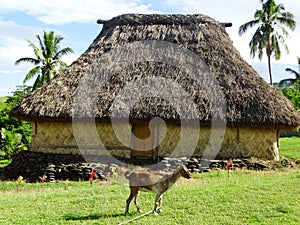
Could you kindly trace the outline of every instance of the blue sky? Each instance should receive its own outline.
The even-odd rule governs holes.
[[[253,34],[254,30],[249,30],[246,34],[241,37],[238,34],[238,27],[242,24],[252,19],[254,11],[260,7],[260,0],[174,0],[112,0],[108,1],[96,0],[0,0],[0,96],[7,95],[14,90],[17,85],[21,85],[24,77],[31,67],[31,64],[22,64],[15,67],[14,62],[21,57],[33,56],[32,50],[24,39],[29,39],[35,41],[34,34],[41,34],[43,30],[53,30],[58,34],[64,37],[63,47],[67,46],[72,47],[75,53],[67,56],[63,59],[69,64],[81,55],[89,46],[100,31],[102,27],[96,23],[97,19],[109,19],[117,15],[125,13],[176,13],[191,14],[198,13],[205,14],[221,22],[233,22],[233,27],[226,29],[232,40],[234,45],[245,59],[259,71],[260,75],[268,81],[267,75],[266,58],[261,63],[257,58],[251,59],[249,55],[249,49],[248,44]],[[297,56],[300,56],[300,1],[294,0],[276,1],[282,2],[288,11],[292,12],[296,16],[297,26],[295,32],[290,32],[291,38],[287,40],[290,52],[287,54],[283,51],[281,60],[276,62],[273,60],[274,81],[278,81],[281,79],[290,77],[290,75],[284,71],[284,68],[289,67],[297,68]]]

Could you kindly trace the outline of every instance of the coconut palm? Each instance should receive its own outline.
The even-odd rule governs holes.
[[[288,68],[285,69],[286,71],[291,73],[291,74],[295,75],[295,78],[292,78],[284,79],[279,82],[279,86],[283,86],[284,84],[288,84],[290,86],[296,85],[300,85],[300,57],[298,57],[299,72],[295,71],[294,69]]]
[[[268,65],[270,80],[270,84],[273,84],[272,80],[271,63],[271,56],[275,56],[275,60],[280,60],[281,54],[280,43],[285,48],[288,53],[288,48],[285,42],[285,37],[289,37],[286,27],[293,31],[296,26],[294,15],[289,12],[287,12],[282,4],[276,4],[274,0],[261,0],[262,5],[262,9],[255,11],[253,20],[242,25],[239,29],[239,35],[244,34],[248,29],[258,25],[258,27],[253,36],[249,44],[250,48],[250,55],[254,58],[257,52],[260,60],[262,59],[263,54],[263,50],[265,49],[268,61]]]
[[[54,34],[54,31],[47,32],[43,30],[43,39],[41,39],[40,35],[36,34],[35,36],[38,40],[39,46],[36,45],[31,41],[27,39],[26,40],[33,49],[36,58],[26,57],[18,59],[15,63],[17,65],[24,62],[34,64],[35,67],[30,70],[26,75],[22,83],[24,83],[37,75],[36,79],[33,86],[33,90],[41,86],[50,81],[53,77],[57,75],[57,73],[67,66],[67,64],[61,60],[61,57],[74,51],[71,48],[67,47],[60,49],[60,44],[63,39],[63,37]]]

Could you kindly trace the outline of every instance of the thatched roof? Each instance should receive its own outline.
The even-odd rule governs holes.
[[[156,40],[175,44],[181,48],[188,49],[197,55],[208,67],[210,71],[215,77],[222,92],[226,105],[226,110],[215,114],[221,118],[225,117],[228,125],[237,126],[255,126],[274,127],[282,129],[293,129],[300,125],[300,115],[286,98],[262,79],[252,67],[246,63],[235,48],[225,30],[231,24],[225,23],[220,23],[204,15],[199,14],[193,15],[159,15],[125,14],[106,21],[101,20],[97,22],[103,24],[103,28],[98,36],[84,54],[80,56],[77,60],[46,85],[36,90],[13,109],[12,114],[17,118],[30,121],[71,121],[74,110],[74,99],[78,102],[78,92],[86,92],[85,98],[80,101],[80,109],[88,109],[92,104],[96,105],[93,112],[82,113],[81,118],[94,116],[100,120],[112,117],[120,118],[128,116],[126,105],[128,95],[135,95],[135,103],[130,110],[129,117],[133,119],[147,120],[157,116],[164,119],[174,120],[183,119],[198,119],[202,122],[209,123],[211,119],[211,110],[213,106],[209,103],[213,101],[217,104],[220,96],[211,96],[210,87],[213,92],[213,86],[204,78],[200,86],[192,77],[175,65],[148,60],[143,61],[136,61],[117,71],[103,82],[103,73],[96,77],[88,78],[90,72],[95,66],[95,62],[100,58],[126,44],[138,41],[147,41]],[[131,94],[123,90],[134,81],[146,78],[161,78],[160,83],[161,88],[157,90],[160,95],[146,96],[140,93],[144,90],[138,90],[139,87],[130,86]],[[196,106],[197,110],[196,114],[180,113],[172,103],[170,99],[163,99],[170,93],[175,93],[175,97],[180,100],[183,108],[190,108],[190,99]],[[179,85],[178,89],[172,89],[163,81],[171,81]],[[97,101],[88,101],[89,95],[96,96]],[[182,87],[188,95],[188,101],[185,94],[179,93]],[[80,84],[88,81],[88,86]],[[118,95],[119,101],[114,102]]]

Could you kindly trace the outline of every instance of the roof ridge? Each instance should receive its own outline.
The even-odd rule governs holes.
[[[214,24],[218,24],[224,27],[231,27],[233,23],[221,23],[205,15],[201,14],[190,14],[186,15],[180,14],[123,14],[112,18],[112,19],[108,20],[103,20],[101,19],[97,20],[97,24],[102,24],[106,27],[118,26],[127,25],[135,25],[133,26],[142,25],[180,25],[201,24],[208,24],[206,23]]]

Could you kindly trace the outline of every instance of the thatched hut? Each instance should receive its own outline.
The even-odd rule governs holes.
[[[300,125],[300,116],[291,103],[274,88],[267,84],[247,62],[238,53],[225,30],[229,24],[218,22],[204,15],[157,15],[125,14],[106,21],[99,20],[98,23],[103,24],[101,32],[84,54],[45,86],[36,90],[13,109],[12,114],[18,119],[31,121],[33,125],[31,151],[67,154],[103,154],[103,147],[113,155],[127,157],[156,157],[169,156],[177,148],[176,156],[184,156],[186,147],[194,142],[195,136],[188,134],[197,132],[197,141],[193,148],[193,156],[202,156],[205,150],[214,151],[217,147],[217,157],[227,158],[240,157],[256,157],[270,159],[278,159],[279,131],[295,129]],[[217,81],[217,85],[212,85],[207,77],[199,82],[194,80],[203,75],[198,73],[194,78],[173,63],[163,63],[147,59],[135,59],[130,64],[130,57],[138,57],[129,50],[121,58],[127,58],[127,65],[119,68],[109,78],[102,74],[90,76],[91,71],[99,69],[97,65],[105,65],[96,61],[127,44],[139,44],[144,41],[162,41],[169,47],[174,45],[183,50],[188,50],[200,59]],[[161,86],[154,86],[159,94],[151,96],[143,94],[141,82],[138,88],[130,85],[134,81],[138,81],[144,78],[154,78]],[[222,141],[218,147],[211,141],[212,121],[217,121],[214,131],[220,129],[226,124],[222,137],[213,136]],[[212,110],[220,103],[219,98],[224,100],[225,108],[212,115]],[[170,94],[180,102],[180,107],[174,106],[170,99],[162,97]],[[129,110],[125,103],[132,100],[124,97],[125,93],[135,97],[134,102]],[[178,89],[170,88],[166,81],[178,84]],[[213,90],[217,86],[223,95],[217,96]],[[179,108],[191,108],[192,104],[194,110],[178,112]],[[186,136],[178,148],[178,140],[181,135]],[[82,97],[78,101],[78,93],[88,93]],[[154,118],[160,118],[157,123],[148,122]],[[143,83],[148,88],[151,79]],[[117,127],[119,134],[115,134],[113,127]],[[96,133],[100,140],[91,137]],[[124,92],[127,86],[132,92]],[[106,64],[112,71],[114,66]],[[113,57],[117,57],[118,53],[114,52]],[[77,104],[74,110],[74,98]],[[109,58],[117,61],[121,59]],[[184,89],[185,94],[179,92]],[[91,101],[90,96],[94,96]]]

